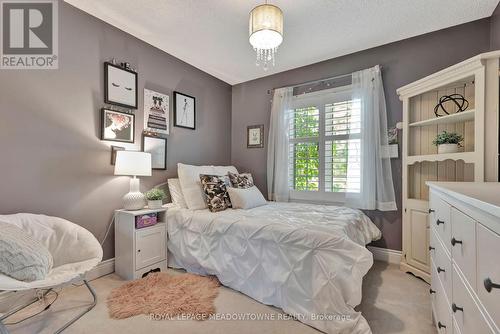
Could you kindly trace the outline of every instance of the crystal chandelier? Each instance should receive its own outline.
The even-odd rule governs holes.
[[[257,6],[250,12],[249,29],[249,41],[256,52],[256,66],[263,65],[264,70],[267,70],[269,64],[275,65],[275,57],[278,47],[283,42],[283,12],[278,6],[267,4],[267,0],[265,4]]]

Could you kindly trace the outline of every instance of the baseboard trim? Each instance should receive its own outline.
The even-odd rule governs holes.
[[[115,258],[111,258],[100,262],[96,267],[89,271],[86,275],[86,279],[90,281],[109,274],[113,273],[115,270]]]
[[[375,261],[376,260],[386,262],[391,264],[395,264],[399,265],[401,261],[402,252],[400,251],[389,249],[382,248],[373,246],[369,246],[367,247],[372,253]]]

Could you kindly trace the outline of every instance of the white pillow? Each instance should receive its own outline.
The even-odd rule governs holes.
[[[0,222],[0,273],[20,281],[30,282],[44,279],[51,269],[53,265],[53,258],[50,252],[44,245],[17,226],[6,222]]]
[[[182,208],[187,208],[187,207],[182,191],[179,179],[175,178],[176,179],[168,179],[168,184],[169,192],[171,196],[172,202],[173,203]]]
[[[244,189],[229,187],[227,189],[232,205],[233,209],[248,209],[257,207],[262,206],[268,204],[264,197],[260,191],[256,186],[252,186],[252,187]]]
[[[238,173],[237,169],[233,166],[195,166],[178,163],[178,175],[183,195],[188,208],[194,210],[208,208],[204,198],[204,194],[200,180],[200,174],[224,176],[229,172]]]

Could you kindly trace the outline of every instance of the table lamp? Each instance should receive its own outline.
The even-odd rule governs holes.
[[[117,153],[114,174],[117,175],[121,175],[134,176],[130,180],[130,191],[123,197],[124,209],[127,210],[137,210],[142,209],[145,205],[145,196],[140,191],[140,181],[136,176],[151,176],[151,154],[149,153],[133,151],[118,151]]]

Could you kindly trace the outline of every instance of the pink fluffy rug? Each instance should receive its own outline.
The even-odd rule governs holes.
[[[141,314],[154,315],[166,318],[170,318],[182,315],[193,315],[205,317],[215,313],[215,308],[214,301],[218,293],[218,287],[221,285],[215,277],[205,277],[191,274],[171,275],[164,273],[153,273],[143,278],[129,282],[113,290],[108,297],[107,302],[110,318],[122,319]]]

